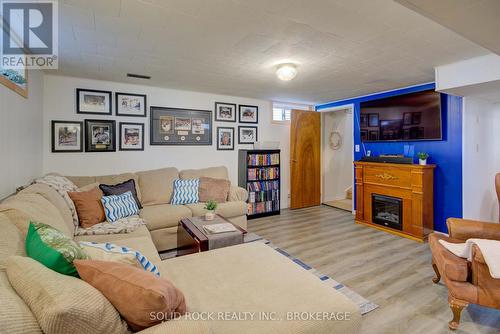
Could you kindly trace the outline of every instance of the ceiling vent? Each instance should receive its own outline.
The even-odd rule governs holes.
[[[149,80],[151,79],[151,76],[137,74],[127,73],[127,77],[134,78]]]

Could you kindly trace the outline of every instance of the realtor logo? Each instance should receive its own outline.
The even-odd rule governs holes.
[[[22,68],[35,69],[57,69],[58,36],[57,25],[58,14],[56,1],[36,1],[14,0],[1,0],[1,14],[3,26],[2,33],[2,51],[1,68],[8,69],[18,69]]]

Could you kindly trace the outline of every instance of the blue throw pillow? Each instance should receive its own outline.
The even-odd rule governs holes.
[[[139,209],[135,200],[133,196],[132,192],[128,191],[120,195],[103,196],[101,200],[103,205],[107,221],[111,223],[116,221],[120,219],[139,214]]]
[[[199,203],[199,181],[200,183],[199,177],[195,179],[178,179],[174,180],[173,197],[171,203],[173,205],[179,205],[195,203]]]

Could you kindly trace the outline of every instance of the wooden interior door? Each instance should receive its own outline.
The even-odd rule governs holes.
[[[291,194],[290,209],[296,209],[321,205],[321,159],[320,155],[321,149],[321,122],[320,113],[314,111],[292,110],[291,117],[290,140],[290,144]]]

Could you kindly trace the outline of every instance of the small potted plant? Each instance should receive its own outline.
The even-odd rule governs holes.
[[[212,221],[215,217],[215,211],[217,207],[218,203],[212,200],[210,200],[206,202],[205,209],[209,211],[206,213],[205,214],[205,220],[210,221]]]
[[[427,165],[427,159],[429,158],[429,154],[425,152],[420,152],[417,154],[419,159],[419,164],[422,165]]]

